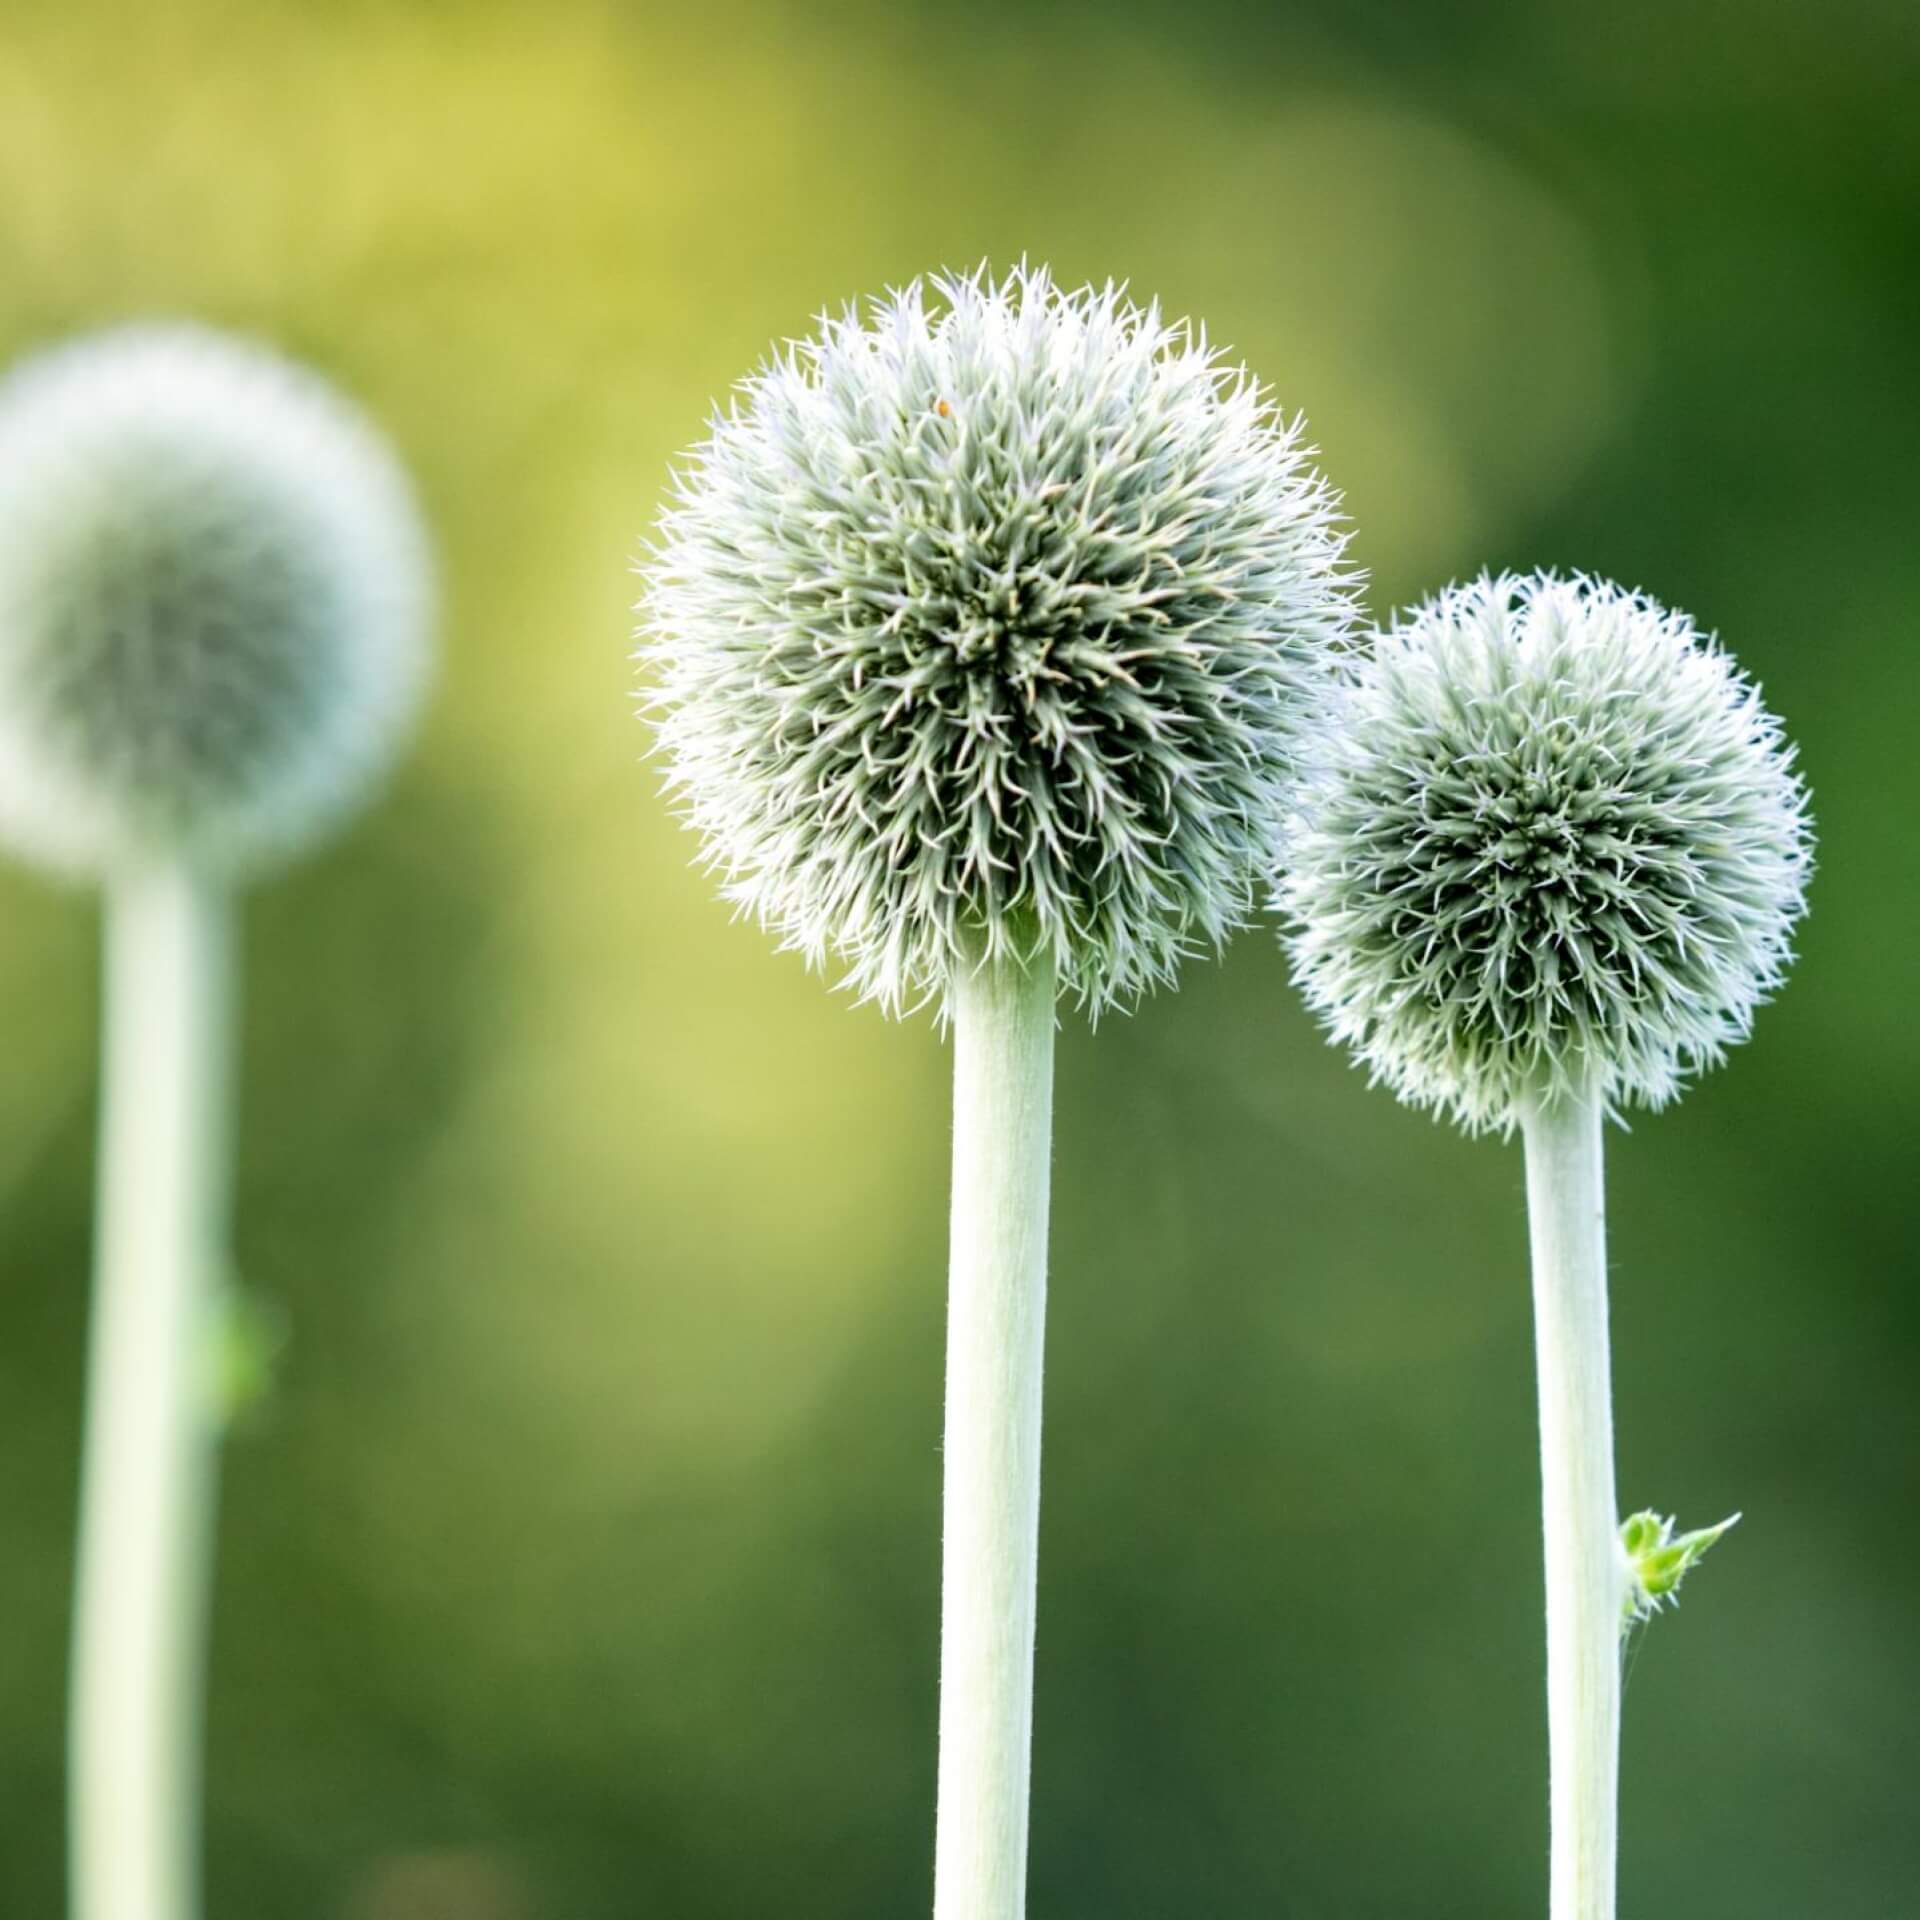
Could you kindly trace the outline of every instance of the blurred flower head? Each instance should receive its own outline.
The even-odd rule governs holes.
[[[1290,822],[1278,892],[1298,981],[1329,1029],[1405,1101],[1442,1109],[1473,1130],[1512,1125],[1519,1100],[1592,1085],[1610,1105],[1665,1103],[1688,1071],[1717,1062],[1783,974],[1811,865],[1805,793],[1779,725],[1726,655],[1684,616],[1604,581],[1543,575],[1482,579],[1445,591],[1386,631],[1324,710]]]
[[[426,678],[431,591],[426,544],[409,483],[382,436],[321,380],[265,349],[192,326],[120,329],[39,354],[0,382],[0,834],[31,859],[93,876],[147,858],[181,858],[217,872],[246,871],[298,849],[363,797],[391,759],[413,716]]]
[[[856,991],[892,1009],[941,994],[954,969],[986,956],[1051,956],[1062,986],[1097,1010],[1167,979],[1185,951],[1220,941],[1250,910],[1299,721],[1352,617],[1334,499],[1301,435],[1245,371],[1225,366],[1204,337],[1107,287],[1064,293],[1042,269],[939,277],[833,319],[752,375],[678,477],[647,572],[642,648],[669,784],[733,899],[817,963],[836,957]]]

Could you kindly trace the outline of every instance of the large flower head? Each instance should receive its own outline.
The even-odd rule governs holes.
[[[1611,1105],[1664,1103],[1688,1071],[1717,1062],[1782,975],[1810,869],[1806,796],[1778,724],[1727,656],[1683,615],[1602,580],[1544,576],[1485,578],[1445,591],[1386,631],[1324,710],[1289,830],[1278,891],[1299,982],[1328,1027],[1404,1100],[1445,1110],[1472,1129],[1511,1126],[1521,1101],[1591,1086]]]
[[[1352,616],[1333,498],[1301,437],[1245,371],[1225,367],[1203,337],[1108,288],[1063,293],[1042,270],[939,278],[823,324],[752,376],[679,475],[648,571],[644,645],[669,781],[732,897],[815,961],[838,958],[856,990],[892,1008],[941,993],[953,970],[986,954],[1049,955],[1063,987],[1098,1009],[1166,978],[1186,949],[1219,941],[1249,911],[1300,718]]]
[[[227,873],[248,870],[311,841],[362,796],[387,764],[415,711],[428,660],[429,571],[422,529],[407,479],[379,433],[317,378],[268,351],[194,326],[126,327],[37,355],[0,382],[0,833],[29,856],[86,875],[161,857]]]

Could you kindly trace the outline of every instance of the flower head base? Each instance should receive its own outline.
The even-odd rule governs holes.
[[[1688,1071],[1717,1062],[1783,973],[1810,869],[1806,797],[1778,725],[1728,658],[1684,616],[1601,580],[1542,576],[1484,578],[1444,592],[1386,632],[1326,710],[1294,813],[1278,888],[1298,980],[1317,1013],[1401,1099],[1442,1109],[1471,1129],[1512,1126],[1520,1101],[1591,1084],[1610,1105],[1665,1103]]]
[[[856,990],[891,1009],[941,994],[953,970],[985,955],[1050,956],[1063,987],[1097,1009],[1163,981],[1190,947],[1219,942],[1249,911],[1299,720],[1352,616],[1333,498],[1300,438],[1245,372],[1225,369],[1204,341],[1108,288],[1065,294],[1039,269],[1006,278],[943,277],[834,320],[754,375],[679,477],[647,575],[645,644],[669,783],[733,898],[817,963],[837,956]]]
[[[182,859],[219,873],[250,870],[319,836],[383,771],[418,704],[427,665],[428,562],[410,487],[384,440],[318,379],[263,349],[194,327],[122,329],[39,355],[0,383],[0,834],[32,858],[90,876],[152,858]]]

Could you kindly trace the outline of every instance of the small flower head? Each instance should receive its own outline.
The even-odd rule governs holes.
[[[151,858],[181,859],[225,874],[250,870],[315,838],[366,793],[398,747],[425,683],[430,585],[425,542],[409,484],[383,438],[320,380],[264,349],[190,326],[121,329],[41,354],[0,382],[0,834],[30,858],[90,876]]]
[[[1778,724],[1726,655],[1684,616],[1601,580],[1540,576],[1485,578],[1444,592],[1386,631],[1324,710],[1290,824],[1278,891],[1299,984],[1332,1032],[1404,1100],[1444,1110],[1471,1129],[1511,1127],[1521,1100],[1590,1084],[1611,1105],[1665,1103],[1689,1071],[1717,1062],[1782,975],[1811,865],[1805,794]]]
[[[1064,293],[1040,270],[940,278],[834,320],[754,374],[679,476],[648,571],[644,646],[669,782],[732,898],[817,963],[836,956],[856,991],[891,1008],[941,994],[954,969],[980,954],[1049,955],[1063,986],[1096,1009],[1164,981],[1187,949],[1218,942],[1248,914],[1299,720],[1352,616],[1333,498],[1300,435],[1245,372],[1224,367],[1203,339],[1108,288]]]

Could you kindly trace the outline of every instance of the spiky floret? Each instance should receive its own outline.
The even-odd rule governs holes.
[[[369,789],[411,721],[425,678],[430,583],[425,541],[408,482],[381,435],[321,381],[268,350],[197,327],[148,325],[115,330],[34,356],[0,383],[0,834],[30,857],[85,875],[161,857],[226,872],[250,869],[314,839]]]
[[[1811,865],[1805,793],[1779,725],[1727,656],[1684,615],[1602,580],[1543,575],[1487,577],[1443,592],[1386,631],[1324,709],[1293,811],[1278,892],[1298,982],[1328,1028],[1405,1101],[1439,1108],[1474,1130],[1512,1125],[1520,1098],[1591,1082],[1610,1106],[1665,1103],[1688,1072],[1717,1062],[1783,974]]]
[[[642,648],[669,784],[733,899],[817,963],[836,957],[855,991],[892,1009],[940,994],[952,971],[978,954],[1050,954],[1063,987],[1097,1009],[1164,981],[1187,949],[1219,942],[1250,910],[1299,719],[1352,615],[1334,499],[1301,435],[1246,372],[1114,286],[1065,293],[1040,269],[937,277],[822,324],[751,377],[678,476],[646,573]]]

